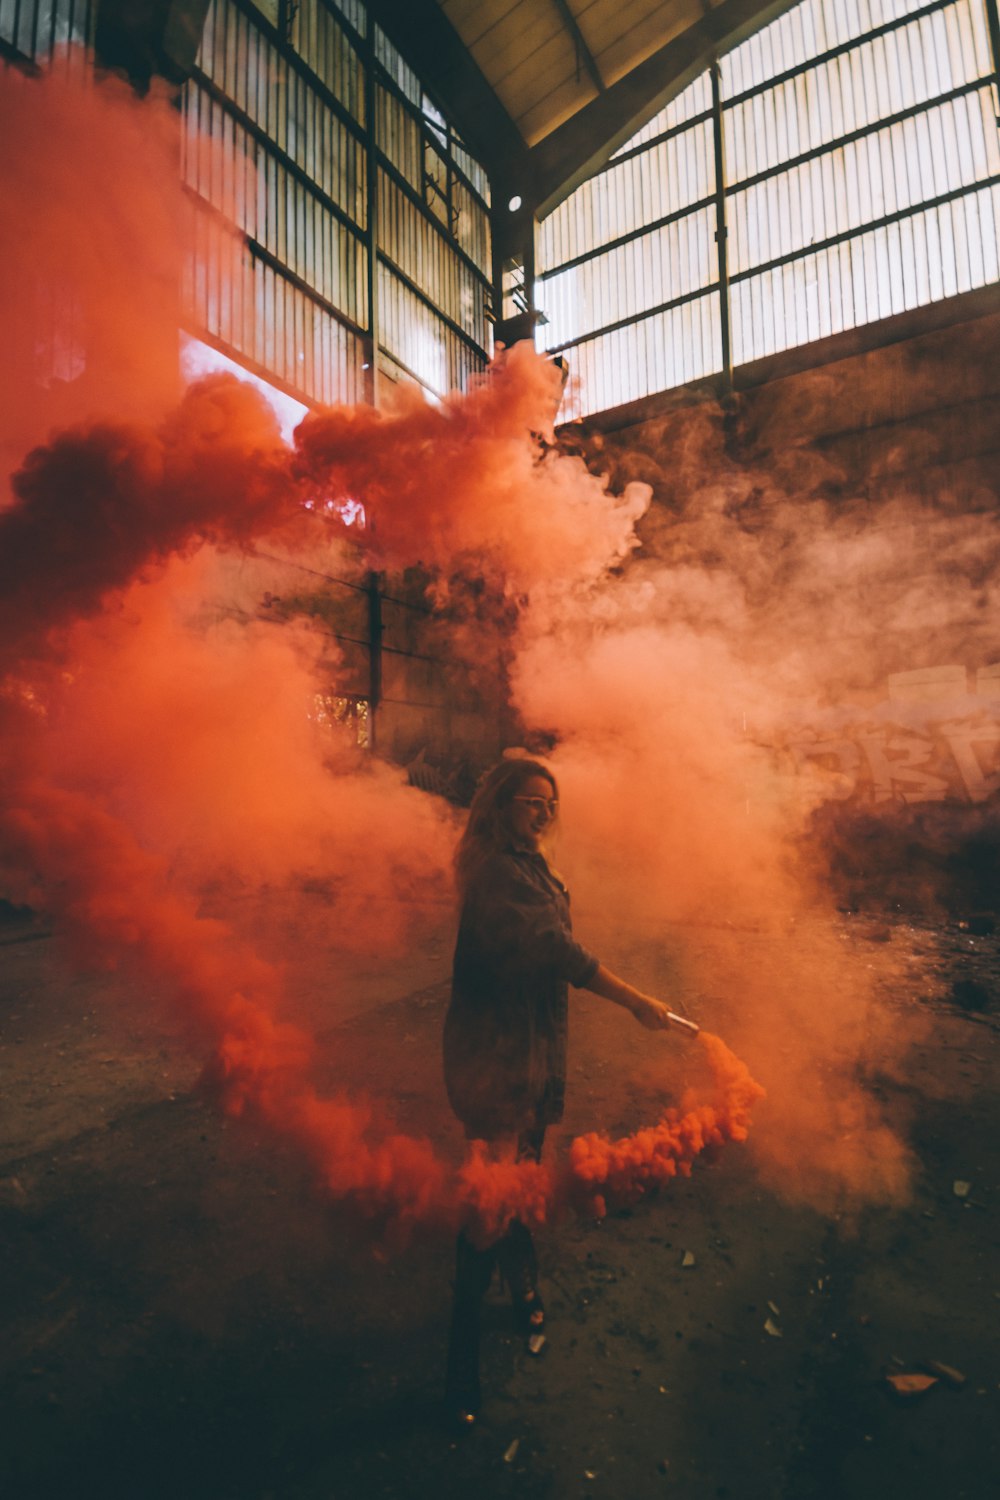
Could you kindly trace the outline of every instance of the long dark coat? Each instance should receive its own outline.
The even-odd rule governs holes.
[[[488,856],[474,875],[464,896],[454,960],[452,994],[444,1031],[445,1081],[451,1105],[470,1137],[488,1139],[558,1121],[563,1114],[568,1026],[568,984],[584,988],[596,971],[599,961],[572,939],[568,893],[540,855],[511,847]]]

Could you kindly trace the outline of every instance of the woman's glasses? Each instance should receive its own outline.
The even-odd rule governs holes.
[[[533,812],[540,813],[552,819],[558,814],[558,798],[549,799],[538,797],[514,795],[512,800],[524,803],[530,807]]]

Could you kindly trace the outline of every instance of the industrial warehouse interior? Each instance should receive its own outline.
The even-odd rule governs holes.
[[[1000,1490],[1000,1045],[1000,21],[993,0],[0,0],[1,369],[0,438],[0,1493],[12,1500],[466,1500],[886,1500],[994,1500]],[[458,1097],[455,1038],[473,992],[480,1081],[471,1106]],[[500,1116],[498,1088],[515,1070],[527,1113]]]

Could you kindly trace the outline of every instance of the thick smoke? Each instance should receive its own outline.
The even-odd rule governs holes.
[[[517,345],[463,396],[449,396],[439,408],[430,407],[415,387],[400,389],[389,414],[367,407],[327,409],[307,416],[296,435],[300,471],[334,498],[361,496],[375,524],[369,552],[378,565],[398,568],[420,563],[446,577],[457,570],[480,576],[512,598],[563,596],[566,590],[595,584],[638,545],[633,525],[648,503],[648,486],[629,485],[621,497],[609,494],[605,483],[590,474],[581,460],[545,456],[537,438],[550,438],[560,392],[559,372],[525,345]]]
[[[551,444],[560,377],[528,348],[517,346],[468,392],[433,407],[409,389],[384,410],[334,408],[309,415],[288,451],[262,401],[233,379],[207,380],[176,400],[176,311],[161,289],[176,284],[184,218],[173,192],[167,113],[106,90],[17,80],[3,101],[5,138],[31,143],[0,164],[6,203],[26,203],[25,234],[3,293],[12,336],[0,359],[19,398],[4,416],[3,451],[17,455],[0,524],[0,604],[7,797],[1,823],[10,895],[51,909],[88,959],[138,965],[168,981],[210,1063],[205,1076],[231,1111],[251,1110],[307,1150],[331,1191],[401,1220],[453,1220],[470,1205],[489,1229],[514,1209],[536,1221],[565,1201],[626,1200],[682,1170],[704,1143],[745,1136],[756,1085],[713,1037],[704,1038],[710,1089],[623,1142],[579,1137],[562,1172],[470,1156],[456,1183],[430,1145],[387,1132],[351,1100],[319,1098],[310,1081],[312,1042],[289,1023],[281,973],[229,926],[201,915],[206,885],[326,882],[344,947],[405,943],[404,898],[445,891],[455,816],[387,766],[366,760],[315,713],[316,697],[337,688],[331,639],[308,626],[238,619],[221,607],[233,556],[261,543],[342,576],[362,568],[426,568],[443,623],[458,595],[489,599],[525,740],[548,746],[561,785],[564,829],[557,857],[573,888],[580,936],[626,974],[639,951],[669,957],[687,1008],[735,1046],[767,1089],[752,1136],[759,1166],[773,1184],[824,1206],[905,1192],[909,1158],[865,1083],[865,1070],[897,1066],[911,1037],[884,1011],[878,986],[892,968],[844,942],[822,864],[802,838],[822,785],[785,774],[774,750],[793,726],[846,701],[874,710],[885,673],[961,659],[971,637],[985,662],[998,659],[995,521],[923,501],[854,499],[830,465],[803,452],[769,468],[730,457],[721,421],[646,433],[644,450],[615,453],[615,488]],[[371,524],[354,540],[317,516],[317,501],[360,500]],[[79,142],[81,118],[117,164],[98,189]],[[466,617],[449,641],[459,657],[482,646]],[[87,243],[64,266],[68,226]],[[43,323],[44,296],[73,308]]]
[[[178,176],[177,115],[166,99],[137,100],[124,85],[109,80],[98,88],[83,63],[60,67],[59,76],[33,80],[7,66],[0,91],[0,182],[5,210],[0,217],[4,335],[0,366],[5,373],[0,455],[3,481],[55,424],[65,425],[82,418],[149,418],[178,395],[179,270],[187,212]]]
[[[731,454],[730,421],[705,408],[590,447],[590,462],[653,485],[657,501],[640,524],[644,547],[605,604],[606,618],[577,616],[573,633],[533,632],[518,660],[517,686],[527,718],[558,723],[564,783],[587,813],[570,828],[580,892],[606,919],[609,937],[626,926],[677,946],[685,980],[711,1000],[713,1021],[739,1049],[770,1091],[753,1136],[763,1167],[778,1184],[826,1203],[842,1188],[862,1195],[904,1191],[908,1155],[864,1085],[864,1074],[898,1068],[921,1022],[886,1013],[879,986],[907,981],[894,973],[891,952],[853,951],[835,917],[822,832],[835,826],[827,801],[855,791],[847,772],[871,762],[869,819],[900,830],[874,847],[894,856],[895,868],[869,873],[873,887],[894,890],[928,815],[908,816],[907,800],[952,795],[927,725],[934,721],[974,800],[994,788],[997,729],[989,668],[1000,652],[994,605],[1000,538],[995,509],[931,490],[909,496],[898,482],[881,494],[877,478],[858,486],[810,449]],[[886,701],[887,678],[935,667],[961,680],[951,701]],[[938,801],[936,825],[961,835],[974,809]],[[966,693],[965,664],[985,678],[985,697]],[[732,935],[705,935],[730,924]],[[978,829],[994,815],[984,806]]]
[[[768,682],[738,657],[722,629],[699,628],[645,580],[618,585],[615,614],[596,623],[585,615],[525,642],[515,673],[524,717],[558,726],[559,745],[552,758],[560,774],[566,811],[565,861],[588,924],[626,965],[630,943],[642,938],[677,956],[685,991],[702,995],[697,1017],[718,1029],[746,1056],[769,1093],[754,1136],[764,1169],[780,1188],[828,1205],[842,1194],[899,1193],[905,1181],[905,1149],[882,1124],[856,1073],[861,1061],[886,1063],[882,1040],[870,1035],[876,1003],[871,970],[845,950],[829,901],[796,846],[801,810],[777,785],[772,761],[752,732],[776,714],[781,702]]]
[[[282,971],[230,924],[204,915],[205,890],[228,881],[256,889],[324,880],[342,948],[385,952],[404,940],[406,900],[431,888],[441,896],[456,829],[450,810],[406,785],[401,773],[368,760],[315,709],[337,684],[332,640],[304,623],[276,625],[224,605],[230,559],[259,543],[341,577],[370,564],[487,572],[491,587],[525,606],[534,595],[555,621],[562,591],[589,591],[630,552],[645,493],[617,500],[576,461],[541,460],[536,434],[549,429],[555,396],[550,368],[523,350],[502,363],[467,399],[453,398],[439,411],[404,393],[392,414],[334,410],[309,419],[293,457],[261,398],[229,376],[203,381],[176,400],[176,312],[172,348],[159,321],[163,283],[176,285],[184,249],[180,203],[171,185],[166,111],[138,105],[119,90],[51,79],[16,83],[4,102],[7,138],[27,143],[3,183],[38,252],[16,262],[29,287],[33,270],[72,299],[74,319],[55,317],[56,332],[75,338],[56,401],[36,400],[38,317],[17,315],[18,277],[4,284],[13,335],[2,354],[6,375],[19,375],[29,395],[5,413],[4,452],[29,452],[13,466],[1,526],[3,801],[0,830],[6,896],[49,912],[79,960],[158,981],[208,1060],[203,1080],[230,1113],[249,1112],[306,1151],[331,1193],[397,1225],[472,1219],[489,1235],[515,1210],[535,1220],[583,1194],[627,1197],[685,1167],[705,1143],[743,1138],[756,1087],[723,1046],[706,1036],[707,1096],[666,1114],[660,1133],[601,1169],[599,1149],[534,1183],[531,1170],[474,1157],[456,1180],[429,1144],[391,1132],[376,1111],[344,1097],[320,1098],[310,1078],[316,1045],[288,1016]],[[372,521],[362,549],[317,514],[316,496],[361,498]],[[58,249],[71,222],[88,238],[87,200],[99,204],[93,234],[64,276]],[[162,181],[165,207],[144,211]],[[25,192],[34,171],[46,195]]]

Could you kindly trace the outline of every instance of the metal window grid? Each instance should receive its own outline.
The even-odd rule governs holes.
[[[564,413],[603,410],[710,374],[731,383],[733,367],[1000,279],[1000,97],[996,70],[1000,39],[996,0],[866,0],[806,0],[717,62],[619,151],[540,227],[539,301],[550,320],[544,336],[548,352],[569,354],[574,371]],[[690,260],[693,234],[700,247],[697,265]],[[708,237],[694,228],[715,218]],[[672,164],[672,183],[655,181]],[[703,302],[716,304],[710,316],[700,316]]]
[[[96,13],[92,0],[0,0],[0,64],[7,63],[32,72],[42,65],[50,64],[60,48],[85,48],[91,44]]]
[[[184,178],[201,231],[199,256],[216,256],[216,264],[188,268],[188,320],[192,330],[248,359],[309,401],[376,399],[378,372],[408,371],[436,395],[484,365],[488,356],[490,257],[488,186],[483,172],[358,0],[281,0],[275,25],[249,0],[212,0],[196,67],[185,92]],[[420,330],[418,359],[401,308],[410,308]]]

